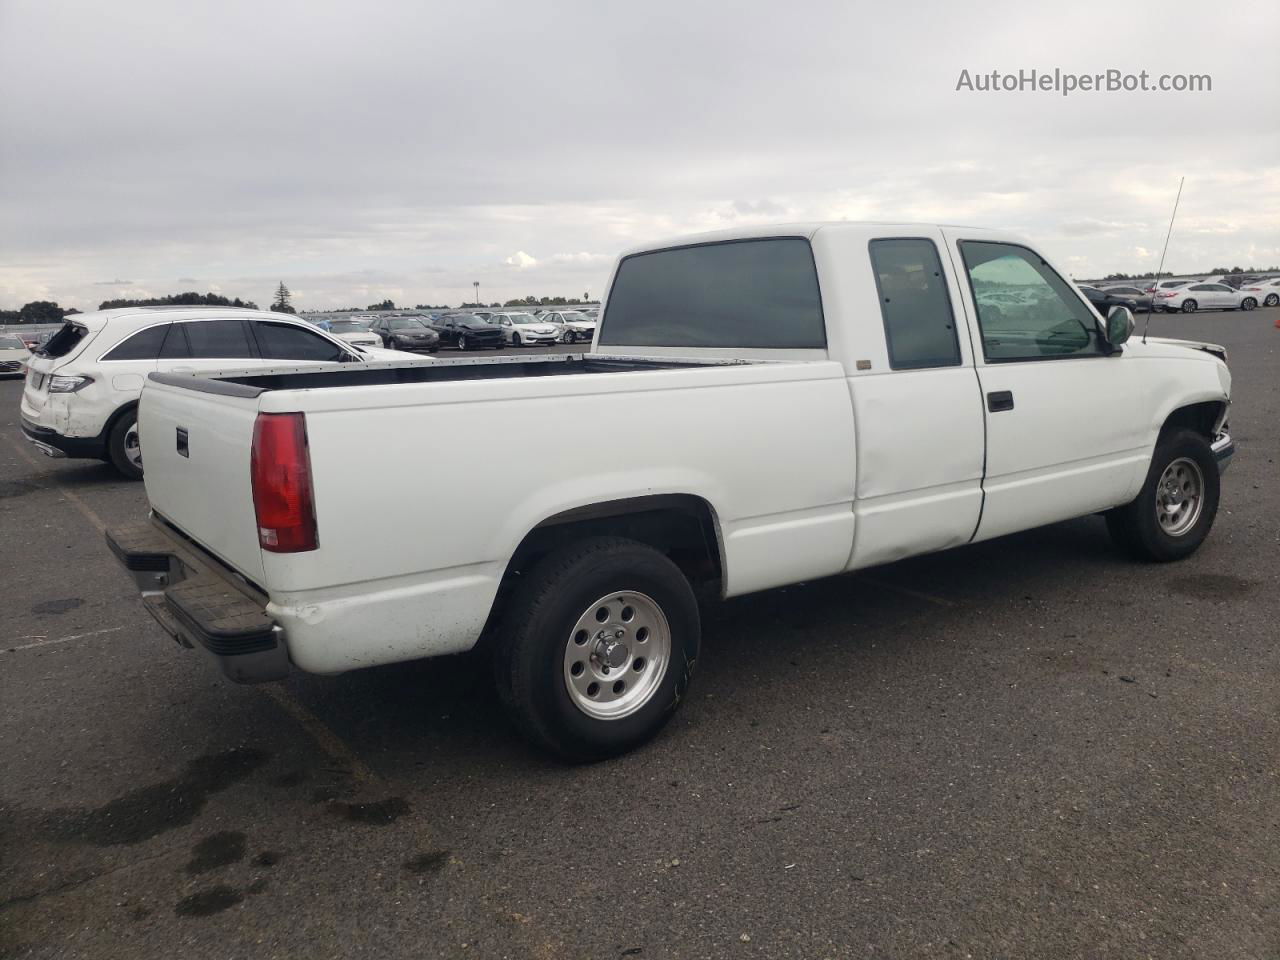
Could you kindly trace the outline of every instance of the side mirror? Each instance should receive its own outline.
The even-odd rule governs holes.
[[[1135,319],[1133,313],[1127,306],[1117,305],[1111,308],[1106,319],[1105,330],[1106,339],[1111,346],[1118,347],[1125,343],[1131,336],[1135,328]]]

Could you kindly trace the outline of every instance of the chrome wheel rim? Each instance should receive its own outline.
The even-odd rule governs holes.
[[[126,431],[123,445],[125,455],[129,463],[140,470],[142,469],[142,456],[137,422],[135,420]]]
[[[1178,458],[1166,467],[1156,487],[1156,515],[1159,526],[1166,534],[1176,537],[1186,534],[1197,522],[1202,511],[1204,498],[1204,477],[1199,465],[1189,458]]]
[[[579,710],[595,719],[617,720],[635,713],[651,700],[661,684],[669,665],[672,645],[669,623],[659,605],[650,597],[634,591],[619,591],[601,597],[583,612],[569,633],[564,653],[563,676],[570,699]]]

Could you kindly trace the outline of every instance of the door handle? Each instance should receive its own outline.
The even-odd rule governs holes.
[[[1014,401],[1012,391],[996,391],[987,393],[987,404],[989,412],[1000,412],[1014,409]]]

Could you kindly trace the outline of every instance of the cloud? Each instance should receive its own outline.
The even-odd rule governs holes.
[[[503,262],[507,264],[521,270],[529,269],[537,266],[538,260],[521,250],[506,258]]]
[[[1179,177],[1187,178],[1165,268],[1191,271],[1227,261],[1280,262],[1280,128],[1257,119],[1280,113],[1271,39],[1280,33],[1280,7],[1256,5],[1229,44],[1184,44],[1204,27],[1198,0],[1138,0],[1126,6],[1087,0],[1068,7],[990,0],[980,17],[958,5],[872,5],[866,0],[813,0],[798,11],[761,0],[741,0],[727,22],[721,5],[652,0],[643,19],[591,0],[511,5],[489,0],[322,2],[304,18],[290,7],[231,0],[189,11],[162,0],[1,3],[0,124],[0,307],[43,298],[84,309],[104,299],[102,277],[133,277],[136,288],[163,295],[197,282],[266,304],[279,280],[307,293],[299,307],[363,305],[384,298],[429,303],[469,301],[476,280],[487,300],[600,291],[616,252],[646,240],[742,224],[813,219],[915,220],[1009,227],[1036,239],[1081,276],[1149,267],[1135,249],[1161,250]],[[1084,73],[1116,66],[1114,48],[1093,41],[1098,22],[1113,36],[1143,36],[1126,67],[1213,74],[1212,94],[968,94],[954,91],[958,71],[1058,67]],[[528,63],[529,49],[574,50],[572,70],[521,68],[516,96],[508,73],[477,64],[476,47],[449,39],[484,37],[484,63]],[[1227,138],[1156,138],[1190,116],[1212,116]],[[342,69],[303,69],[279,56],[281,48]],[[430,103],[430,123],[410,122],[406,104]],[[228,66],[215,75],[189,64],[216,60]]]
[[[613,255],[583,252],[576,253],[556,253],[549,258],[550,262],[557,264],[572,265],[597,266],[610,263],[613,259]]]
[[[116,280],[96,281],[92,284],[95,286],[128,286],[133,285],[133,281],[128,280],[114,279]]]

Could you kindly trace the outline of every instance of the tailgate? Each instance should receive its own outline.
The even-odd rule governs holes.
[[[251,581],[262,583],[263,569],[251,488],[250,457],[258,400],[250,398],[211,393],[147,380],[139,405],[139,433],[144,462],[144,481],[151,507],[179,530]]]

